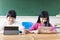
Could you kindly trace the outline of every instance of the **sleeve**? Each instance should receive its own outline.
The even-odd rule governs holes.
[[[25,26],[24,28],[20,22],[19,26],[19,30],[22,31],[26,30],[25,29]]]
[[[52,25],[51,26],[51,31],[56,30],[56,27]]]
[[[1,23],[0,26],[0,31],[3,30],[3,27]]]
[[[30,31],[37,30],[38,26],[36,22],[34,25],[33,23],[33,25],[30,29]]]
[[[2,22],[0,25],[0,33],[3,33],[4,32],[4,28],[5,22]]]

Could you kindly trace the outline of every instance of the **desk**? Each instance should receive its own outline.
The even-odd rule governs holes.
[[[20,35],[6,35],[0,34],[0,40],[60,40],[60,34],[32,34]]]

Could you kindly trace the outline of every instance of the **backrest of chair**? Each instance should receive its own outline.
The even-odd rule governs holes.
[[[34,24],[31,22],[22,22],[22,26],[23,26],[27,29],[28,29]]]

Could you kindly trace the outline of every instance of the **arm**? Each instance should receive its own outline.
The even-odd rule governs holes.
[[[36,22],[30,29],[30,31],[32,31],[37,30],[38,26]]]
[[[54,28],[56,27],[50,27],[52,28],[47,28],[45,31],[45,28],[40,28],[39,31],[41,33],[46,33],[50,34],[57,33],[56,29]]]
[[[22,26],[20,26],[19,30],[23,32],[21,33],[24,34],[31,33]]]
[[[38,25],[36,22],[30,29],[30,32],[33,33],[37,33]]]
[[[50,34],[54,34],[58,32],[56,30],[52,31],[48,30],[43,30],[39,32],[41,33]]]
[[[28,29],[27,31],[24,26],[23,27],[21,23],[20,22],[19,26],[20,24],[19,29],[21,32],[22,30],[22,34],[26,34],[31,33]]]
[[[57,33],[57,31],[54,25],[53,27],[51,24],[51,27],[49,31],[47,32],[50,33]]]
[[[55,27],[56,26],[52,26],[52,24],[50,30],[46,31],[49,33],[57,33],[57,31]]]
[[[4,27],[6,23],[4,24],[5,23],[1,23],[0,26],[0,33],[3,33],[4,31]]]
[[[56,33],[57,33],[57,30],[52,30],[54,31],[48,31],[48,33],[53,33],[51,34]]]
[[[46,33],[52,34],[56,34],[58,32],[56,30],[50,31],[51,30],[47,30]]]
[[[51,26],[50,33],[57,33],[57,31],[55,27],[56,26]]]

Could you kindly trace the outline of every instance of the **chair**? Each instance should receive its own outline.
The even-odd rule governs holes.
[[[31,22],[22,22],[22,26],[24,26],[26,30],[27,28],[29,31],[29,28],[34,24]]]

